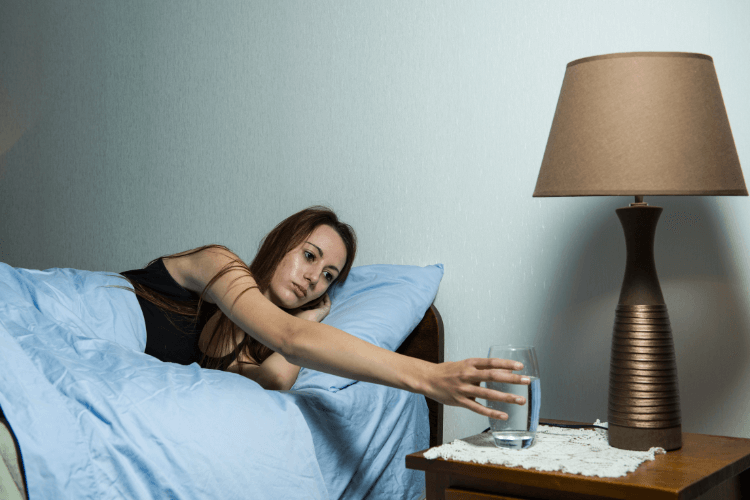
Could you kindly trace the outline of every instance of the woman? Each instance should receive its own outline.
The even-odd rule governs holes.
[[[132,283],[146,320],[147,338],[146,352],[162,360],[188,364],[198,361],[202,366],[236,372],[254,380],[266,389],[289,389],[295,382],[300,366],[340,376],[389,386],[425,395],[441,403],[466,408],[491,418],[508,419],[507,414],[476,403],[475,398],[522,404],[525,399],[479,386],[482,381],[528,384],[528,379],[510,372],[522,368],[519,363],[505,360],[479,358],[436,364],[393,353],[320,322],[330,311],[330,301],[326,292],[332,283],[346,280],[356,252],[356,238],[352,229],[326,207],[311,207],[284,220],[266,236],[253,262],[248,266],[226,247],[211,245],[153,260],[146,269],[120,273]]]

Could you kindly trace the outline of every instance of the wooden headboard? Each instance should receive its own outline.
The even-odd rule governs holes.
[[[444,359],[444,332],[442,318],[433,303],[426,312],[422,320],[402,344],[396,352],[405,355],[436,363],[442,363]],[[429,414],[430,436],[430,447],[442,445],[443,435],[443,404],[426,397]]]

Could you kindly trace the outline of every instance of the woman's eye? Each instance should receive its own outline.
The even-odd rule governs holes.
[[[313,254],[307,251],[304,252],[305,257],[309,260],[313,260],[314,258]]]
[[[333,281],[333,275],[331,273],[327,273],[326,271],[325,275],[326,279],[329,283]]]

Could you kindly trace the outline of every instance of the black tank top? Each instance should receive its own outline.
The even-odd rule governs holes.
[[[203,354],[198,345],[200,335],[206,323],[217,310],[219,306],[204,301],[201,306],[201,310],[197,323],[193,323],[192,317],[164,311],[154,304],[138,296],[138,301],[143,313],[147,334],[145,353],[164,361],[187,365],[201,361]],[[159,259],[145,268],[122,272],[120,274],[158,293],[166,298],[176,301],[197,303],[199,295],[180,286],[169,273],[162,260]],[[224,370],[236,357],[236,352],[221,358]]]

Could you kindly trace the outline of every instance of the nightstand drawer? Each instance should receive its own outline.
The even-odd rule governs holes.
[[[520,498],[507,496],[476,492],[453,488],[447,488],[445,491],[445,500],[525,500]]]

